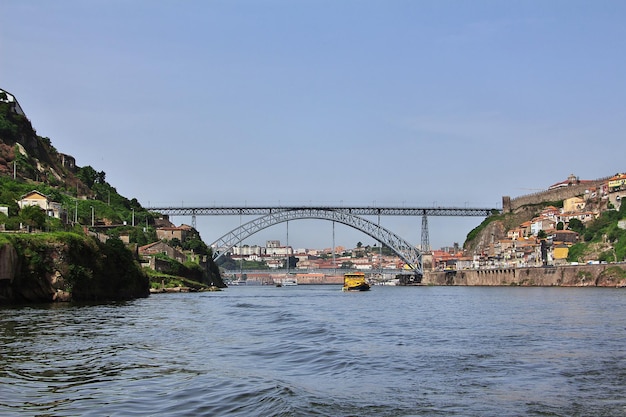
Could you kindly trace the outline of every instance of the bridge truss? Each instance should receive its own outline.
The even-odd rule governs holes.
[[[349,213],[329,209],[311,208],[301,208],[288,210],[276,211],[246,223],[224,235],[210,245],[214,251],[213,257],[216,260],[246,238],[264,229],[286,221],[301,219],[319,219],[333,221],[347,225],[363,232],[390,248],[419,276],[423,275],[422,254],[408,242],[392,232],[366,219]],[[218,248],[227,250],[220,253],[216,252]]]
[[[427,250],[429,246],[428,225],[427,216],[474,216],[487,217],[492,214],[500,212],[497,208],[447,207],[379,207],[357,206],[353,207],[335,206],[224,206],[202,207],[185,207],[165,206],[163,207],[145,207],[148,210],[172,216],[192,216],[192,226],[196,228],[196,215],[205,215],[247,216],[256,215],[261,217],[242,225],[223,236],[210,245],[214,250],[214,259],[221,257],[225,252],[218,253],[217,248],[225,248],[229,250],[250,236],[264,229],[283,222],[300,219],[319,219],[339,222],[363,232],[389,247],[419,275],[423,274],[421,252],[394,233],[359,216],[422,216],[422,248]]]
[[[165,206],[163,207],[146,207],[147,210],[153,211],[173,216],[219,215],[267,215],[278,212],[287,211],[294,211],[311,209],[316,210],[330,210],[352,215],[411,216],[473,216],[486,217],[501,210],[492,208],[442,207],[373,207],[359,206],[353,207],[331,206],[255,206],[248,207],[234,206],[196,207],[183,207]]]

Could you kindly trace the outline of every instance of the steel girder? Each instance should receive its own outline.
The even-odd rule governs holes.
[[[402,238],[390,231],[370,221],[356,215],[343,211],[320,208],[293,208],[293,209],[277,211],[246,223],[219,238],[209,246],[213,249],[213,256],[215,261],[225,253],[218,253],[218,248],[226,248],[230,249],[248,237],[268,227],[287,221],[301,219],[317,219],[335,221],[357,229],[389,247],[419,276],[423,276],[422,255],[420,251]]]
[[[232,206],[228,207],[147,207],[146,209],[152,211],[175,216],[216,215],[270,215],[277,212],[286,211],[294,211],[311,209],[314,210],[329,210],[354,215],[358,215],[415,216],[419,215],[424,216],[473,216],[486,217],[495,212],[499,213],[500,209],[490,208],[432,207],[431,208],[423,207],[349,207],[327,206],[312,207],[306,206],[267,206],[245,207]]]

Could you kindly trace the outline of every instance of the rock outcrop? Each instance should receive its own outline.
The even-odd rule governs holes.
[[[58,233],[53,235],[31,235],[9,234],[3,236],[4,243],[0,243],[0,304],[64,301],[102,301],[131,299],[149,296],[149,281],[130,251],[119,240],[111,239],[104,244],[90,237],[71,233]]]

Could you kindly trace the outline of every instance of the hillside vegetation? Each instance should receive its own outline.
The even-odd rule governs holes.
[[[20,234],[10,233],[0,234],[0,260],[3,265],[0,281],[6,285],[0,285],[0,303],[55,301],[60,300],[86,301],[123,300],[148,296],[149,285],[148,278],[130,252],[119,239],[109,239],[106,244],[82,234],[63,232],[38,234]]]
[[[70,155],[59,153],[49,138],[38,136],[27,117],[15,111],[15,105],[8,100],[6,93],[0,90],[0,206],[6,206],[5,213],[0,212],[0,231],[5,231],[0,245],[11,246],[20,257],[40,252],[47,244],[54,247],[75,242],[106,254],[113,247],[117,256],[132,261],[131,274],[138,265],[136,251],[138,247],[157,241],[156,228],[159,214],[147,212],[135,198],[129,199],[121,195],[106,179],[106,173],[89,166],[78,167]],[[183,242],[171,242],[182,250],[193,250],[198,261],[180,266],[174,265],[170,272],[196,280],[202,285],[214,284],[224,286],[218,269],[212,261],[211,251],[201,239],[199,233],[194,229]],[[62,207],[60,218],[49,216],[37,206],[19,207],[17,202],[30,191],[37,191]],[[69,277],[82,276],[76,272],[93,267],[97,270],[97,265],[84,265],[78,262],[70,272]],[[123,271],[111,268],[108,272],[114,280],[128,278]],[[30,271],[34,274],[41,274],[44,267],[33,264],[31,269],[18,268],[21,274]],[[103,244],[93,238],[85,235],[89,229],[98,233],[103,241],[109,239]],[[70,284],[70,288],[73,294],[81,298],[82,285]],[[38,232],[39,237],[22,235],[15,232]],[[128,247],[121,242],[120,235],[128,239]],[[69,256],[66,261],[73,263],[79,259]],[[201,258],[207,262],[202,268],[198,263]],[[72,254],[76,247],[67,247]],[[75,240],[67,236],[76,235]]]

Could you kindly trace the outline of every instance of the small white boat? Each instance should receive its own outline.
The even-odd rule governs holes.
[[[294,286],[298,285],[297,280],[298,279],[292,278],[285,278],[281,280],[282,286]]]

